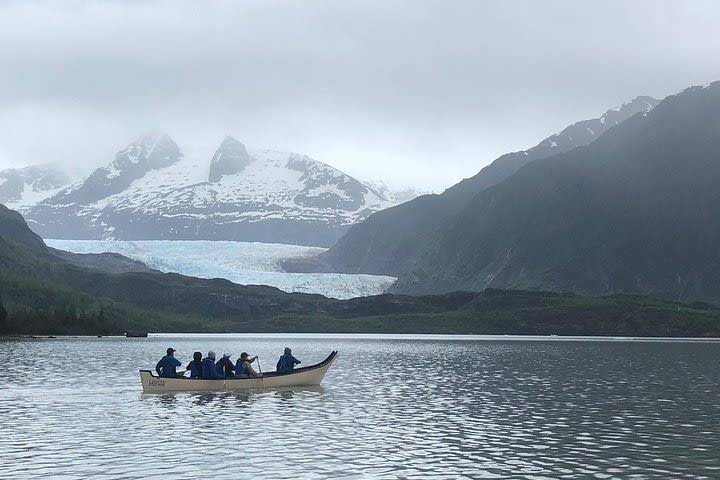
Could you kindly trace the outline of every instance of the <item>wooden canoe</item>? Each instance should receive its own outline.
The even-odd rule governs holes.
[[[276,372],[269,372],[257,377],[220,379],[216,380],[208,379],[193,379],[184,377],[170,378],[160,377],[150,370],[140,370],[141,383],[144,393],[158,393],[191,391],[224,391],[254,389],[262,389],[303,386],[314,386],[319,385],[326,373],[337,356],[338,352],[334,350],[327,358],[318,364],[294,369],[293,373],[283,374]]]

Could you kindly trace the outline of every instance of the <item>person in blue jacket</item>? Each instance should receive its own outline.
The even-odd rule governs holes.
[[[202,379],[224,379],[224,375],[218,372],[216,367],[215,362],[216,355],[214,351],[209,351],[207,357],[202,360]]]
[[[290,373],[293,371],[296,364],[300,364],[301,362],[293,356],[290,348],[286,347],[284,350],[284,354],[280,357],[277,363],[276,368],[277,372],[282,373]]]
[[[159,376],[166,378],[172,378],[176,377],[176,367],[181,366],[181,362],[174,357],[175,350],[172,348],[168,348],[166,352],[166,356],[162,357],[156,366],[156,371]]]
[[[202,356],[201,352],[196,351],[193,355],[193,361],[190,362],[186,368],[186,370],[190,371],[190,378],[194,378],[197,379],[202,378]]]
[[[250,358],[248,352],[242,352],[239,359],[237,360],[236,369],[236,376],[243,377],[259,377],[258,373],[257,373],[250,364],[259,358],[257,356]]]

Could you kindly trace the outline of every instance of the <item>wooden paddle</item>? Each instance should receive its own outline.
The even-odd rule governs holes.
[[[265,387],[264,382],[264,378],[260,364],[259,358],[256,354],[256,358],[258,365],[259,376],[261,380],[261,384],[264,389]]]

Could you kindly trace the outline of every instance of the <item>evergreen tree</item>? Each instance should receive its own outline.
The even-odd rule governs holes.
[[[8,313],[1,301],[0,302],[0,332],[6,332],[8,328],[7,322],[8,318]]]

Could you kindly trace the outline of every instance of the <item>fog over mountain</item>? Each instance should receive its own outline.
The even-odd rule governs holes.
[[[249,145],[261,145],[281,151],[300,151],[359,179],[383,178],[391,187],[415,186],[438,192],[473,174],[504,152],[523,150],[580,118],[595,118],[608,108],[641,94],[661,98],[692,84],[705,84],[720,77],[720,64],[711,61],[720,47],[716,26],[720,6],[715,2],[608,1],[596,4],[568,1],[451,2],[360,1],[266,1],[232,2],[149,1],[145,2],[3,2],[0,6],[0,44],[13,47],[0,50],[0,169],[52,163],[86,176],[145,130],[159,128],[190,146],[213,145],[230,133]]]

